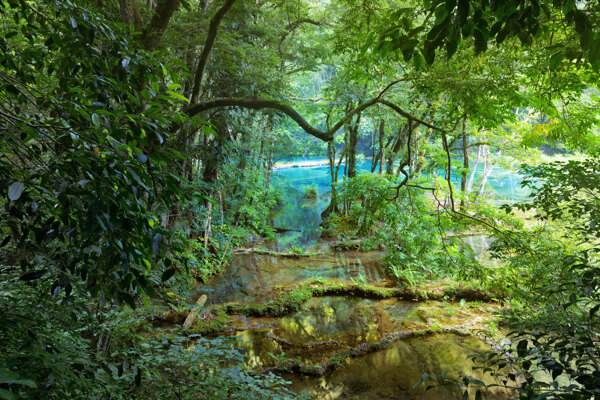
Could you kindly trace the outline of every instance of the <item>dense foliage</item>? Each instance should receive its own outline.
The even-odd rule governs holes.
[[[188,189],[171,164],[183,158],[173,145],[173,132],[191,119],[181,111],[182,96],[174,92],[183,70],[177,63],[163,64],[139,48],[125,35],[126,26],[106,21],[101,15],[72,3],[59,1],[35,4],[10,2],[0,4],[5,30],[1,53],[2,145],[0,162],[3,240],[0,300],[1,317],[0,398],[131,398],[138,395],[159,398],[189,398],[203,394],[211,398],[282,398],[267,388],[282,383],[276,378],[258,380],[241,369],[223,363],[242,362],[242,355],[225,342],[206,343],[171,334],[155,337],[135,336],[134,345],[118,331],[135,333],[136,321],[130,318],[121,319],[119,327],[103,321],[121,313],[119,303],[135,308],[141,297],[146,304],[161,291],[160,284],[185,268],[180,235],[161,222],[162,216],[178,205],[180,198]],[[165,377],[166,370],[177,371]]]
[[[533,187],[532,202],[517,204],[520,209],[536,208],[540,218],[561,222],[557,231],[557,226],[504,239],[494,244],[495,252],[509,261],[511,269],[529,274],[528,279],[515,282],[521,288],[515,291],[515,301],[510,316],[516,329],[508,335],[509,340],[500,351],[488,351],[475,355],[476,359],[484,360],[490,372],[498,377],[501,383],[515,388],[522,399],[588,399],[598,395],[600,385],[598,321],[597,313],[600,309],[598,251],[596,239],[598,232],[594,221],[597,204],[597,186],[593,184],[598,166],[596,158],[583,161],[573,161],[523,168],[529,177],[536,180],[523,182]]]
[[[397,286],[413,289],[429,281],[465,284],[508,306],[500,321],[514,330],[504,348],[477,355],[522,398],[589,398],[599,395],[598,339],[599,161],[598,30],[598,2],[552,1],[313,1],[169,0],[147,1],[0,0],[0,399],[16,398],[287,398],[296,396],[279,376],[251,372],[234,340],[191,335],[198,325],[218,324],[220,315],[204,315],[193,329],[160,329],[161,324],[178,325],[196,312],[194,287],[227,268],[234,249],[273,238],[286,227],[274,226],[274,216],[294,202],[309,210],[315,222],[309,233],[317,234],[319,218],[334,250],[385,250],[385,270]],[[277,163],[307,154],[326,158],[331,191],[305,184],[296,199],[277,173]],[[526,162],[520,169],[531,201],[496,207],[503,196],[490,190],[492,172]],[[478,235],[495,240],[487,261],[465,244],[464,235]],[[558,153],[571,161],[539,165],[542,160]],[[304,249],[293,246],[287,256],[306,256]],[[466,376],[463,385],[477,385]]]

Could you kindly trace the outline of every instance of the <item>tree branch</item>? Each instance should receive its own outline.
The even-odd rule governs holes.
[[[377,98],[377,102],[381,104],[385,105],[404,117],[434,130],[442,131],[444,130],[440,128],[426,122],[401,109],[401,108],[387,100],[383,99]]]
[[[305,23],[310,24],[317,26],[326,25],[333,26],[333,24],[317,21],[307,18],[302,18],[297,20],[286,25],[278,43],[278,52],[281,58],[280,65],[280,69],[283,73],[285,69],[285,60],[283,48],[283,44],[287,37],[295,30],[301,25]],[[271,41],[267,41],[267,45],[268,43]]]
[[[198,102],[200,92],[204,73],[208,60],[209,55],[214,45],[220,24],[225,15],[236,1],[237,0],[226,0],[222,7],[219,9],[211,19],[206,41],[203,48],[194,79],[194,85],[190,99],[192,104]]]
[[[178,7],[180,3],[180,0],[162,0],[157,5],[154,13],[150,22],[146,28],[143,35],[142,42],[146,50],[151,51],[155,50],[163,35],[168,26],[170,20],[175,11]]]
[[[443,130],[414,116],[392,103],[377,96],[366,102],[359,105],[350,111],[339,121],[327,131],[322,131],[312,126],[293,108],[277,100],[258,99],[246,98],[219,98],[195,103],[189,106],[186,111],[191,116],[216,108],[235,107],[258,110],[265,109],[271,109],[279,111],[287,115],[293,120],[307,133],[317,138],[327,142],[333,140],[333,135],[357,114],[374,105],[379,103],[385,105],[404,117],[417,123],[436,130]]]

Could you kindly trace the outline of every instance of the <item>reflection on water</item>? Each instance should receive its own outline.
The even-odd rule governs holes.
[[[482,376],[481,370],[473,371],[465,371],[466,356],[486,347],[483,343],[475,338],[444,334],[434,336],[417,338],[396,342],[387,349],[356,358],[347,359],[343,368],[338,369],[331,374],[316,378],[309,377],[295,378],[292,388],[297,391],[305,390],[317,399],[327,400],[342,399],[358,399],[430,400],[461,399],[461,394],[456,387],[437,387],[427,391],[423,385],[413,388],[414,383],[419,382],[422,372],[435,373],[446,370],[450,372],[448,377],[457,377],[456,371],[462,370],[474,377],[492,383],[491,378]],[[507,393],[498,389],[484,394],[484,399],[505,399]]]
[[[322,211],[327,207],[328,201],[323,194],[323,192],[319,192],[319,199],[305,199],[302,191],[292,187],[286,190],[285,203],[277,211],[273,216],[273,224],[277,227],[294,230],[277,235],[277,239],[273,244],[272,249],[279,251],[294,245],[306,247],[316,244],[321,232],[320,227]]]
[[[237,335],[238,343],[247,356],[248,365],[259,369],[275,365],[284,358],[298,360],[313,365],[325,362],[346,349],[380,341],[396,331],[428,329],[434,326],[474,328],[477,322],[489,317],[490,311],[482,307],[461,309],[445,303],[403,301],[395,298],[375,300],[336,296],[309,298],[298,312],[279,318],[231,316],[227,332]],[[315,399],[441,399],[458,399],[463,398],[455,387],[439,387],[427,392],[423,386],[413,388],[423,372],[439,374],[446,369],[454,377],[460,371],[482,380],[481,371],[470,372],[466,359],[468,355],[485,348],[486,344],[475,337],[464,337],[449,333],[397,341],[384,349],[354,358],[348,358],[332,373],[321,377],[285,376],[293,382],[292,389],[312,393]],[[249,300],[264,301],[272,297],[277,285],[288,286],[317,277],[340,279],[346,281],[356,280],[377,285],[389,284],[379,262],[384,253],[377,251],[336,253],[295,259],[253,254],[235,255],[228,269],[198,289],[207,294],[209,304]],[[286,191],[285,205],[273,216],[274,226],[294,230],[279,235],[273,246],[274,251],[294,246],[307,246],[315,244],[319,236],[320,215],[329,202],[325,195],[330,184],[328,167],[279,169],[274,173],[287,178],[290,186]],[[523,194],[519,187],[520,176],[497,167],[489,181],[498,198],[514,200]],[[484,257],[492,239],[481,235],[462,238],[478,257]],[[319,195],[317,200],[304,199],[304,186],[317,187]],[[487,392],[483,398],[492,400],[508,398],[505,391]],[[368,169],[369,161],[359,164],[359,169]]]
[[[273,216],[274,227],[297,230],[300,232],[288,232],[277,235],[276,249],[288,248],[294,245],[299,246],[310,246],[316,244],[320,233],[319,226],[321,219],[320,215],[329,203],[329,199],[326,195],[330,190],[331,180],[329,166],[325,165],[316,167],[288,168],[283,168],[275,170],[274,174],[284,179],[286,186],[284,197],[285,203]],[[527,190],[520,187],[522,176],[511,170],[495,167],[488,179],[487,191],[493,190],[497,204],[525,200],[528,194]],[[319,199],[313,200],[308,200],[304,198],[305,189],[310,186],[317,189]],[[357,171],[370,171],[370,159],[357,164]],[[475,176],[481,176],[483,172],[483,166],[479,165]],[[453,183],[458,184],[458,176],[454,176]],[[295,161],[301,161],[304,159],[296,159]]]
[[[290,316],[280,319],[276,334],[292,342],[316,342],[334,340],[346,346],[355,346],[363,342],[373,342],[381,339],[384,334],[400,329],[400,322],[416,307],[415,303],[398,301],[393,299],[379,301],[374,300],[338,297],[324,297],[320,298],[313,298],[306,302],[300,311]],[[394,319],[389,315],[394,314]]]
[[[383,254],[378,251],[371,252],[351,252],[328,254],[306,258],[299,258],[295,259],[262,255],[234,255],[231,266],[221,274],[211,279],[207,284],[200,287],[200,291],[207,293],[209,305],[232,301],[255,300],[263,300],[269,298],[272,294],[274,287],[278,285],[287,285],[318,277],[341,279],[346,281],[359,280],[374,284],[380,284],[385,283],[386,276],[379,262]]]
[[[405,329],[404,322],[410,323],[421,310],[434,310],[439,303],[428,304],[391,299],[383,300],[351,299],[340,297],[312,298],[296,313],[285,318],[246,318],[244,326],[255,325],[257,329],[242,329],[236,333],[239,345],[247,355],[248,366],[263,368],[276,365],[278,360],[299,360],[310,365],[315,365],[324,362],[345,349],[358,346],[362,343],[379,341],[387,334]],[[448,371],[448,378],[456,378],[459,373],[468,374],[489,384],[495,383],[489,375],[484,377],[480,370],[472,371],[467,356],[489,347],[474,335],[468,337],[451,334],[438,334],[396,341],[384,349],[354,358],[346,358],[334,372],[321,377],[286,375],[285,378],[293,381],[292,389],[296,391],[307,391],[317,399],[462,399],[457,389],[452,387],[441,387],[428,391],[422,386],[412,388],[424,372],[440,375],[444,371]],[[485,393],[483,399],[507,399],[506,391],[497,390]],[[457,317],[454,323],[448,321],[450,327],[465,320]]]
[[[426,304],[393,299],[379,300],[357,299],[334,296],[312,298],[303,304],[299,311],[284,318],[252,317],[242,317],[231,325],[240,327],[236,334],[239,339],[239,344],[249,356],[249,365],[262,367],[275,364],[275,359],[268,353],[275,354],[285,352],[287,358],[299,358],[306,362],[319,363],[334,355],[338,351],[350,347],[356,347],[363,343],[379,341],[387,334],[404,330],[404,319],[409,320],[414,311]]]

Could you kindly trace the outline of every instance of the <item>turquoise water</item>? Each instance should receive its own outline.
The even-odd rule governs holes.
[[[274,225],[281,228],[297,230],[299,232],[289,232],[278,235],[278,240],[276,246],[280,249],[294,246],[310,246],[315,244],[320,234],[321,213],[328,206],[331,181],[329,165],[311,167],[295,167],[276,169],[274,174],[282,179],[284,187],[284,194],[285,203],[274,215]],[[489,178],[486,187],[486,192],[493,191],[497,205],[525,200],[529,193],[520,186],[523,177],[516,172],[496,166]],[[317,188],[318,198],[311,200],[303,198],[307,187]],[[321,157],[308,157],[284,160],[281,162],[297,162],[326,160]],[[357,171],[370,171],[372,161],[366,160],[357,164]],[[478,188],[483,171],[483,165],[477,167],[474,188]],[[452,181],[458,186],[460,177],[454,175]],[[344,164],[341,165],[339,176],[343,175]],[[443,176],[443,171],[439,171],[438,175]]]

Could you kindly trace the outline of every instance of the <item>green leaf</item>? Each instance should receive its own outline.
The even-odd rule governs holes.
[[[468,17],[470,9],[470,0],[459,0],[458,3],[458,8],[456,16],[456,22],[457,26],[462,26],[466,21]]]
[[[29,379],[24,378],[17,373],[13,371],[0,367],[0,384],[13,384],[27,386],[31,388],[37,388],[37,384],[33,381]]]
[[[423,55],[428,64],[431,65],[435,60],[435,49],[432,44],[426,43],[425,47],[424,48],[424,53]]]
[[[447,45],[446,43],[447,57],[449,59],[454,55],[457,50],[459,41],[457,39],[455,40],[448,40]]]
[[[100,128],[101,126],[101,121],[99,116],[97,113],[93,113],[91,116],[91,119],[93,124],[96,128]]]
[[[508,36],[511,32],[509,28],[508,27],[504,27],[506,28],[500,30],[496,36],[496,42],[497,44],[501,44]]]
[[[475,45],[475,54],[477,55],[486,50],[487,50],[487,41],[484,36],[484,35],[479,29],[475,29],[474,31]]]
[[[551,70],[554,71],[556,70],[564,58],[564,56],[563,52],[555,52],[550,58],[550,63],[549,65]]]
[[[9,235],[10,236],[5,237],[0,245],[0,248],[5,247],[10,241],[12,237]]]
[[[583,35],[585,31],[589,29],[589,24],[586,16],[583,11],[577,10],[574,14],[574,19],[576,31],[581,35]]]
[[[416,70],[421,70],[425,64],[425,59],[422,53],[418,51],[414,53],[413,58],[413,63],[415,67]]]
[[[135,301],[132,296],[128,293],[124,292],[120,292],[119,295],[119,296],[125,303],[129,305],[131,309],[135,309],[136,307]]]
[[[170,90],[167,90],[167,93],[172,97],[176,99],[180,100],[184,102],[189,103],[189,100],[184,96],[180,94]]]
[[[590,50],[592,49],[593,39],[593,32],[589,29],[585,29],[580,35],[580,45],[583,50]]]
[[[3,400],[16,400],[16,398],[13,393],[8,390],[0,388],[0,399]]]
[[[436,9],[435,11],[436,21],[441,22],[445,20],[449,14],[449,11],[445,4],[440,4]]]
[[[48,271],[44,269],[44,270],[30,272],[24,274],[19,277],[19,280],[24,281],[26,281],[35,280],[40,278]]]
[[[163,272],[161,279],[162,282],[166,282],[168,280],[177,272],[175,268],[170,268]]]
[[[23,192],[24,188],[24,187],[23,183],[16,181],[11,184],[8,189],[8,196],[9,200],[14,201],[18,200],[21,196]]]

